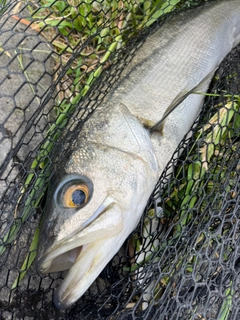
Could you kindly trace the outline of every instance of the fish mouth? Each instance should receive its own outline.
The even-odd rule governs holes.
[[[55,252],[56,257],[52,259],[46,255],[37,261],[37,269],[38,269],[40,273],[46,273],[59,272],[67,270],[69,270],[74,264],[79,257],[82,252],[86,249],[87,245],[81,245],[62,253]]]
[[[68,270],[65,278],[54,294],[54,303],[57,308],[63,310],[71,306],[75,301],[81,297],[98,275],[97,268],[98,264],[102,265],[101,269],[107,264],[109,255],[103,255],[105,254],[98,255],[99,247],[99,243],[90,243],[90,244],[78,246],[59,255],[55,252],[56,257],[51,260],[46,257],[48,256],[43,257],[37,262],[38,270],[42,273],[58,272]],[[91,277],[87,276],[91,273]],[[101,243],[105,242],[103,239]]]
[[[107,244],[103,241],[99,243],[93,243],[88,246],[77,248],[80,252],[79,256],[76,259],[72,266],[69,270],[64,280],[55,292],[54,295],[54,302],[55,306],[59,309],[65,309],[72,305],[73,303],[81,297],[94,281],[105,266],[109,261],[112,256],[109,257],[109,252],[101,252],[99,244],[104,246]]]
[[[110,206],[108,198],[108,205],[96,219],[91,218],[89,223],[82,228],[66,238],[52,244],[37,261],[36,265],[37,269],[40,273],[45,273],[58,272],[68,270],[67,274],[59,287],[55,292],[54,297],[54,304],[59,309],[65,309],[71,306],[74,302],[80,298],[94,281],[121,246],[121,236],[123,228],[122,211],[118,204],[112,202]],[[96,216],[96,212],[93,214]]]
[[[80,246],[74,248],[56,256],[55,258],[51,260],[42,258],[38,262],[40,272],[45,273],[68,270],[68,271],[63,281],[54,293],[54,303],[57,308],[63,310],[69,307],[81,297],[94,281],[114,255],[118,251],[122,244],[121,232],[114,237],[100,239],[100,240]]]

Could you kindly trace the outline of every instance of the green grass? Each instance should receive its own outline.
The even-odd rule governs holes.
[[[4,13],[6,11],[7,7],[7,0],[0,0],[0,15]]]
[[[55,47],[57,52],[61,55],[61,61],[67,62],[76,48],[87,40],[91,38],[90,42],[86,48],[82,50],[78,58],[69,69],[67,75],[71,84],[69,94],[77,95],[83,89],[85,84],[91,85],[95,78],[99,77],[102,71],[103,63],[110,60],[112,54],[122,47],[124,47],[131,37],[137,34],[137,31],[141,30],[148,26],[152,25],[159,17],[171,11],[181,5],[185,1],[177,0],[133,1],[81,1],[62,1],[42,0],[39,8],[32,12],[33,18],[37,26],[44,31],[46,36]],[[95,75],[91,70],[98,71]],[[85,88],[84,92],[89,89]]]

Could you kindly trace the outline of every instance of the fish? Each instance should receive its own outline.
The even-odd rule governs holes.
[[[149,36],[130,63],[125,69],[115,88],[111,91],[89,119],[84,124],[70,150],[68,157],[58,165],[50,184],[43,216],[37,255],[36,269],[43,274],[67,270],[66,276],[54,294],[54,304],[58,309],[67,309],[82,296],[121,247],[128,236],[137,225],[153,190],[160,176],[182,139],[187,133],[200,112],[206,92],[217,68],[226,55],[240,42],[240,0],[221,0],[207,3],[200,7],[176,14]]]

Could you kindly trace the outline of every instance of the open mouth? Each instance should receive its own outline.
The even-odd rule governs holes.
[[[58,255],[54,258],[52,260],[48,259],[47,261],[45,257],[43,257],[38,261],[37,265],[39,266],[38,270],[42,273],[60,272],[61,271],[69,270],[74,264],[80,256],[82,252],[86,249],[87,245],[83,245],[74,248]]]
[[[122,209],[113,201],[113,198],[109,197],[104,202],[94,213],[91,217],[84,222],[80,227],[70,234],[60,239],[53,239],[52,243],[47,243],[47,236],[50,231],[43,233],[42,241],[42,245],[39,246],[37,268],[40,273],[47,273],[67,271],[66,275],[58,288],[55,292],[54,297],[54,302],[57,308],[62,309],[66,309],[82,296],[94,281],[109,261],[118,250],[122,243],[122,239],[126,238],[120,233],[126,230],[123,229]]]
[[[45,238],[42,239],[42,246],[40,246],[39,254],[41,257],[37,262],[37,269],[42,273],[48,273],[62,271],[70,269],[90,243],[98,241],[105,236],[103,230],[107,230],[110,237],[112,233],[118,233],[122,227],[122,221],[121,210],[116,206],[115,201],[111,196],[107,196],[103,202],[89,218],[81,224],[81,226],[73,233],[68,235],[63,239],[59,241],[54,241],[49,249],[45,250],[48,246]],[[115,210],[113,209],[115,204]],[[47,236],[46,231],[45,234]]]
[[[102,241],[91,243],[72,249],[53,259],[50,267],[55,270],[58,268],[59,271],[64,269],[68,269],[67,273],[60,285],[54,294],[54,303],[57,308],[61,309],[65,309],[67,308],[84,294],[84,293],[89,287],[112,257],[110,253],[113,245],[115,249],[114,241],[107,241],[107,244],[111,246],[111,250],[106,250],[106,252],[102,252],[101,248],[103,247],[106,240],[102,240]],[[65,259],[64,263],[61,262]]]
[[[54,294],[54,304],[59,309],[66,309],[79,299],[91,285],[100,273],[122,244],[120,235],[117,237],[104,238],[98,241],[94,241],[84,245],[76,247],[64,252],[61,248],[57,248],[51,253],[47,253],[38,261],[39,271],[43,273],[55,272],[68,270],[66,275]]]

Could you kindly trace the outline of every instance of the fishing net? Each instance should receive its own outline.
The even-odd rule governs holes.
[[[2,1],[0,5],[0,137],[1,144],[0,161],[0,215],[0,319],[12,319],[231,319],[239,319],[239,278],[240,256],[239,202],[240,144],[239,139],[240,117],[239,110],[240,46],[236,47],[224,60],[213,79],[204,103],[203,110],[191,129],[192,135],[187,135],[180,145],[160,178],[138,226],[125,242],[121,249],[77,303],[65,311],[56,309],[52,301],[54,289],[58,287],[65,273],[54,273],[44,276],[37,273],[34,263],[39,232],[39,222],[43,211],[47,186],[57,164],[62,161],[74,137],[117,81],[125,67],[134,56],[148,35],[178,11],[201,5],[204,1],[107,1],[54,1],[50,0],[34,1]]]

